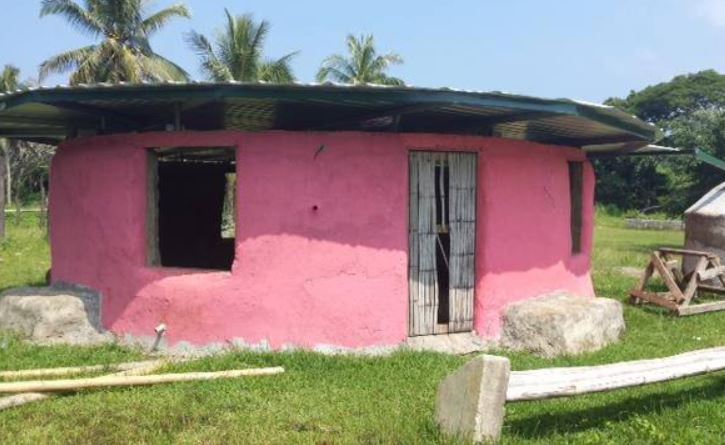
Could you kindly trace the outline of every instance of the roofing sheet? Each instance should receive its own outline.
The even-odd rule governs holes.
[[[465,91],[448,88],[392,87],[375,85],[295,84],[287,85],[231,82],[219,83],[194,82],[190,83],[122,84],[100,84],[33,88],[0,95],[0,136],[54,143],[82,134],[157,131],[179,128],[191,130],[233,129],[247,131],[281,130],[300,131],[364,131],[492,135],[561,145],[596,148],[614,151],[642,147],[656,140],[660,134],[655,127],[613,107],[566,99],[546,99],[500,92]]]

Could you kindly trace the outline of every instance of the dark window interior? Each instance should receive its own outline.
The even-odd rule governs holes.
[[[207,269],[230,270],[234,259],[235,204],[234,189],[236,182],[235,150],[231,148],[185,148],[157,149],[151,151],[155,161],[151,163],[156,178],[155,205],[150,211],[155,213],[156,236],[152,238],[157,244],[157,251],[151,255],[151,262],[164,267],[182,267]]]
[[[449,188],[449,175],[450,171],[448,166],[443,164],[435,167],[435,173],[436,225],[437,231],[436,254],[436,264],[438,287],[438,306],[437,323],[442,324],[448,324],[450,316],[449,309],[449,269],[448,260],[450,253],[449,212],[449,197],[447,192]]]
[[[572,253],[575,254],[581,253],[582,245],[582,226],[583,198],[582,194],[583,184],[583,162],[569,162],[570,196],[571,201],[570,205],[571,215],[570,225],[571,229]]]

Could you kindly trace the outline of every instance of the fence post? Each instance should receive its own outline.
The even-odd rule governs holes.
[[[463,438],[476,442],[489,441],[498,441],[501,435],[510,370],[510,363],[508,358],[488,355],[482,355],[472,360],[447,377],[439,386],[436,403],[436,419],[442,431],[446,434]]]

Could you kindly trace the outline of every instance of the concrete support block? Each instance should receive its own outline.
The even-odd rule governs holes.
[[[504,416],[506,397],[510,372],[510,364],[508,358],[488,355],[482,355],[472,360],[450,375],[441,383],[438,389],[436,405],[436,419],[442,431],[446,434],[477,442],[488,441],[497,441],[500,437]]]

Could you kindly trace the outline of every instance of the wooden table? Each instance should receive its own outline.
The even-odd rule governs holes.
[[[657,305],[668,309],[680,316],[689,315],[725,309],[725,300],[702,303],[697,303],[698,291],[702,291],[716,294],[725,298],[725,268],[722,264],[719,255],[708,252],[684,249],[666,248],[661,248],[654,251],[641,279],[637,286],[630,293],[630,302],[637,305],[645,302]],[[656,273],[660,276],[669,291],[663,292],[652,292],[645,290],[648,283]],[[693,270],[685,275],[683,271],[682,264],[686,257],[694,257],[696,262]]]

